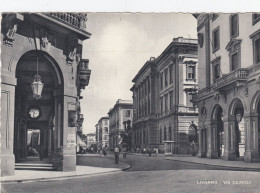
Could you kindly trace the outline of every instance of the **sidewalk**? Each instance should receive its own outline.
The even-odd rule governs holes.
[[[114,160],[103,158],[101,157],[103,156],[95,155],[97,156],[91,155],[92,156],[87,155],[87,157],[83,156],[78,156],[82,158],[77,160],[81,162],[76,165],[76,171],[68,172],[56,171],[22,170],[15,170],[15,175],[13,176],[8,176],[0,177],[0,183],[10,183],[23,182],[42,181],[59,180],[63,180],[69,178],[81,177],[86,176],[98,175],[102,174],[106,174],[114,172],[119,172],[123,170],[127,169],[131,167],[130,165],[123,162],[119,162],[119,164],[110,164],[115,161]],[[81,159],[84,157],[87,158],[88,162],[93,162],[97,165],[89,165]],[[100,161],[103,160],[105,161]]]
[[[166,156],[165,158],[168,160],[182,161],[185,162],[201,164],[217,166],[233,168],[253,169],[255,169],[260,170],[260,163],[247,163],[243,161],[228,161],[221,159],[215,159],[201,158],[190,156],[184,156],[182,157],[178,155],[174,155],[170,156]]]

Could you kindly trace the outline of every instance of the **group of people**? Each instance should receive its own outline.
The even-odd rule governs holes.
[[[139,147],[141,148],[138,147],[136,148],[135,148],[132,150],[136,153],[150,154],[148,155],[150,156],[154,153],[156,153],[154,149],[150,147]]]

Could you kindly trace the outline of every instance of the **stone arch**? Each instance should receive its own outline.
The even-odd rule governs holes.
[[[244,111],[244,113],[247,109],[246,105],[243,101],[242,99],[238,98],[234,98],[230,103],[228,106],[228,116],[231,117],[229,116],[234,116],[235,114],[235,110],[238,104],[241,103],[243,107]]]
[[[234,98],[230,103],[228,107],[228,117],[230,128],[232,132],[232,135],[230,135],[232,143],[233,144],[231,144],[234,150],[234,155],[235,159],[237,157],[244,156],[245,148],[245,135],[246,131],[245,129],[246,127],[244,119],[245,115],[247,109],[245,105],[246,105],[245,101],[240,98]]]
[[[257,92],[252,98],[250,105],[250,112],[256,112],[257,111],[257,107],[259,103],[260,99],[260,92]]]
[[[220,109],[221,108],[224,114],[224,110],[223,107],[219,104],[215,104],[217,105],[214,105],[211,111],[211,121],[216,121],[217,119],[217,113]]]
[[[39,50],[39,51],[44,53],[45,58],[50,62],[55,70],[57,75],[60,74],[63,76],[62,78],[64,85],[67,85],[67,82],[66,82],[68,79],[65,66],[63,65],[59,58],[57,54],[54,54],[54,52],[47,52],[43,50]],[[38,51],[34,48],[36,47],[32,44],[30,45],[24,46],[17,49],[12,56],[9,63],[8,67],[8,71],[11,72],[15,73],[16,71],[17,66],[20,59],[23,55],[30,51]],[[60,76],[60,80],[61,82],[61,78]],[[61,71],[58,73],[56,72]]]

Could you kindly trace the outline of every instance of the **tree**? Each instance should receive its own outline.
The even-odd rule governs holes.
[[[126,148],[128,149],[126,150],[130,150],[132,145],[132,134],[131,121],[129,120],[124,122],[125,128],[125,129],[120,131],[120,136],[122,140],[121,141],[121,145]]]

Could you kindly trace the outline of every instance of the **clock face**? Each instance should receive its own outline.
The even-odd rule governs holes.
[[[33,107],[29,108],[29,109],[28,113],[30,117],[31,118],[35,119],[40,117],[40,108],[36,107]]]

